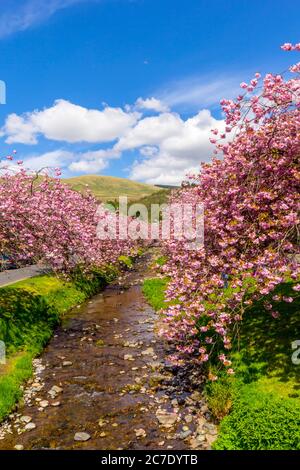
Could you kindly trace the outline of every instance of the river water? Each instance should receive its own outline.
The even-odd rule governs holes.
[[[104,450],[129,449],[185,449],[194,448],[207,448],[216,432],[199,411],[208,412],[199,397],[182,400],[176,401],[176,386],[169,386],[174,378],[170,368],[165,368],[165,346],[155,333],[158,316],[144,299],[141,288],[143,279],[152,274],[149,265],[152,256],[148,252],[136,264],[134,270],[125,273],[101,293],[68,314],[40,358],[35,361],[35,377],[25,386],[25,400],[0,428],[0,449],[100,449]],[[196,442],[198,424],[211,426],[211,430],[202,431]]]

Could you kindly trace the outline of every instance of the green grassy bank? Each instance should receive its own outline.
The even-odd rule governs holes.
[[[292,282],[280,285],[275,293],[294,298],[294,303],[281,302],[275,306],[280,313],[280,317],[275,319],[263,309],[261,302],[254,305],[249,311],[241,324],[239,333],[235,340],[231,358],[235,372],[234,377],[221,373],[211,366],[213,372],[218,374],[220,380],[207,384],[205,393],[211,411],[220,424],[218,438],[214,445],[215,450],[295,450],[300,448],[300,365],[293,364],[291,343],[300,338],[300,306],[299,295],[292,288]],[[150,303],[157,311],[165,306],[164,295],[167,284],[167,279],[149,279],[144,282],[143,292]]]
[[[32,375],[32,359],[40,353],[51,337],[54,329],[59,323],[65,313],[73,307],[81,303],[91,296],[99,291],[116,276],[117,272],[115,268],[111,267],[103,271],[95,271],[87,277],[78,274],[71,282],[49,275],[40,276],[16,283],[6,287],[0,288],[0,341],[5,342],[7,357],[6,364],[0,365],[0,422],[8,415],[22,395],[20,385]],[[122,263],[127,264],[132,261],[124,258]]]

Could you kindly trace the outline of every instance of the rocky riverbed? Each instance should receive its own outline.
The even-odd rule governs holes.
[[[102,293],[69,313],[40,358],[34,360],[34,377],[24,386],[24,400],[0,427],[0,449],[100,449],[104,450],[139,449],[209,449],[218,432],[201,393],[203,378],[197,369],[182,369],[166,362],[167,346],[155,334],[158,316],[145,300],[141,290],[143,279],[154,274],[149,267],[152,253],[147,253],[137,261],[133,270],[125,273]]]

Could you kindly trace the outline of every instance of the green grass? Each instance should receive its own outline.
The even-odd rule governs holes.
[[[96,198],[105,201],[112,201],[116,200],[121,196],[127,196],[130,201],[134,201],[151,195],[157,192],[165,192],[158,187],[134,181],[127,179],[108,176],[88,175],[70,178],[64,179],[62,180],[69,185],[75,190],[83,192],[87,189],[86,184]]]
[[[142,291],[150,305],[157,311],[165,307],[169,304],[165,300],[165,291],[167,287],[168,282],[168,278],[155,278],[151,279],[146,279],[143,284]]]
[[[121,264],[122,265],[127,268],[130,269],[133,267],[134,261],[133,257],[129,256],[122,255],[119,257],[119,261]]]
[[[86,278],[78,272],[73,281],[67,282],[59,278],[50,275],[40,276],[16,283],[7,287],[0,288],[0,340],[4,341],[7,353],[7,363],[0,366],[0,421],[7,416],[21,396],[20,384],[32,375],[32,358],[39,354],[50,339],[54,329],[66,312],[103,288],[116,274],[116,269],[111,267],[105,271],[95,271]]]
[[[155,260],[155,264],[159,266],[163,266],[165,265],[167,261],[167,257],[165,256],[160,256]]]
[[[14,407],[17,402],[22,398],[22,392],[20,388],[22,383],[30,378],[32,374],[32,360],[34,356],[33,353],[27,351],[19,353],[11,357],[5,367],[0,368],[0,421],[4,419]]]

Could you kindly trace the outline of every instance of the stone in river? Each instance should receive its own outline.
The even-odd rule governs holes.
[[[88,441],[91,437],[88,433],[84,432],[77,432],[74,437],[75,442],[76,441],[80,441],[83,442]]]
[[[43,400],[39,403],[40,407],[45,408],[49,406],[49,402],[47,400]]]
[[[24,449],[24,446],[19,444],[15,445],[14,448],[15,450],[19,450],[20,451]]]
[[[36,424],[31,422],[30,422],[27,424],[26,425],[24,429],[28,431],[32,430],[36,428]]]
[[[179,438],[183,440],[190,436],[192,433],[192,431],[191,430],[187,430],[187,431],[182,432],[179,434]]]
[[[48,394],[53,398],[55,398],[58,394],[62,392],[64,390],[60,387],[55,385],[48,391]]]
[[[20,419],[20,421],[26,423],[26,424],[32,421],[32,418],[29,416],[22,416]]]
[[[185,416],[185,420],[187,423],[191,423],[193,420],[193,416],[191,415],[187,415]]]
[[[124,356],[124,360],[133,361],[134,361],[134,359],[132,355],[130,354],[125,354]]]
[[[161,425],[167,428],[172,427],[176,422],[178,418],[178,415],[175,413],[169,412],[162,410],[158,410],[156,414],[156,416],[158,420]]]
[[[154,351],[152,347],[147,348],[146,350],[142,351],[142,353],[141,354],[145,356],[149,355],[152,356],[154,355]]]
[[[134,430],[136,435],[136,437],[146,437],[146,433],[144,429],[140,428],[141,429],[136,429]]]

